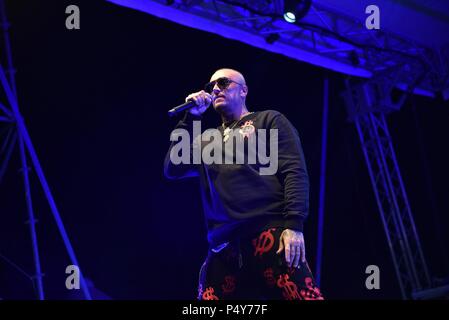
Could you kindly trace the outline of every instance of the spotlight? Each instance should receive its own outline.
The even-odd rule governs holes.
[[[284,3],[284,14],[283,16],[285,20],[286,21],[290,23],[294,23],[298,21],[304,17],[308,12],[309,11],[311,6],[312,0],[285,0]]]
[[[295,23],[296,21],[296,15],[292,12],[289,11],[284,13],[284,18],[287,22],[291,23]]]

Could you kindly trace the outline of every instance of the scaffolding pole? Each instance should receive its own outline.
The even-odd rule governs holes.
[[[79,268],[81,288],[86,299],[91,301],[91,295],[72,246],[64,226],[49,186],[46,179],[22,116],[19,109],[15,84],[15,70],[12,64],[12,58],[8,32],[9,24],[7,21],[4,0],[0,0],[0,9],[1,25],[3,29],[7,67],[6,71],[0,63],[0,84],[3,89],[7,99],[9,107],[0,103],[0,109],[7,115],[1,119],[5,122],[12,122],[14,125],[9,129],[15,132],[11,142],[9,137],[4,145],[7,152],[4,163],[0,168],[3,174],[10,157],[16,140],[18,140],[21,160],[27,206],[29,228],[32,241],[34,265],[35,265],[35,273],[32,277],[33,283],[37,285],[37,295],[40,300],[45,299],[42,277],[36,230],[35,226],[37,222],[33,209],[29,176],[29,172],[30,168],[27,161],[27,155],[29,156],[35,172],[38,178],[47,200],[70,259],[71,263]]]

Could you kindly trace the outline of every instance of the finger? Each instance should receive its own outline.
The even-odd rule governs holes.
[[[203,103],[206,107],[209,103],[209,97],[207,93],[203,93],[202,95]]]
[[[279,254],[283,251],[281,250],[285,250],[284,249],[283,239],[281,235],[279,242],[279,247],[276,253]]]
[[[293,263],[293,267],[296,268],[299,266],[299,263],[301,255],[301,250],[299,245],[297,246],[295,246],[294,249],[295,254]]]
[[[291,248],[290,243],[286,243],[285,246],[285,258],[288,266],[291,267]]]
[[[301,260],[304,264],[306,262],[305,247],[304,241],[303,243],[302,241],[300,245],[301,255]]]
[[[199,103],[198,98],[195,96],[191,96],[189,100],[195,102],[195,103],[198,107]]]
[[[207,107],[212,101],[212,99],[211,95],[205,92],[203,92],[204,102]]]
[[[196,104],[200,107],[202,107],[204,104],[204,97],[202,95],[198,95],[197,98],[198,103]]]
[[[209,106],[211,104],[212,100],[212,99],[211,95],[210,95],[206,93],[206,102],[207,104],[205,105]]]

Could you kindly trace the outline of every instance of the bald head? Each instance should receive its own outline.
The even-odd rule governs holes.
[[[221,78],[227,78],[233,81],[225,87],[220,87],[219,85],[215,84],[212,91],[213,105],[214,109],[221,114],[223,118],[230,119],[239,119],[240,115],[247,111],[245,103],[246,97],[248,93],[248,88],[245,80],[242,74],[236,70],[228,68],[223,68],[216,71],[215,72],[210,79],[211,83]]]
[[[217,70],[212,76],[210,80],[211,81],[213,81],[217,79],[222,77],[226,77],[242,85],[246,85],[246,82],[242,74],[236,70],[228,68],[224,68]]]

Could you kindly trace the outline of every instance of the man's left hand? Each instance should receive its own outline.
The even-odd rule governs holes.
[[[304,237],[302,232],[289,229],[285,229],[282,233],[280,237],[279,244],[279,250],[275,253],[280,254],[285,249],[285,258],[287,263],[289,267],[298,268],[300,259],[304,264],[306,260],[305,255],[305,244]]]

